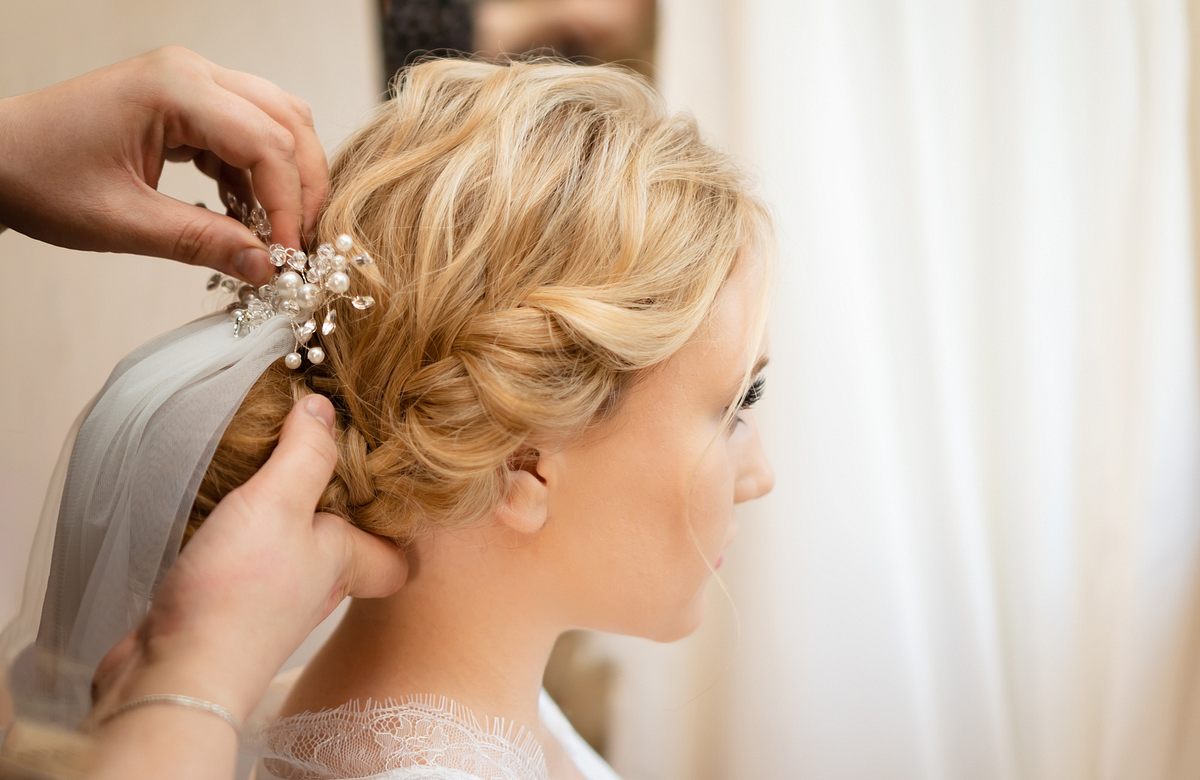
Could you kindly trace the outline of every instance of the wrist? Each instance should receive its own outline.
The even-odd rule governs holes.
[[[129,654],[104,682],[104,689],[97,698],[91,717],[93,725],[125,703],[144,696],[156,694],[172,694],[193,697],[222,706],[240,723],[244,723],[265,692],[273,674],[256,672],[252,666],[206,643],[191,643],[158,637],[150,638],[140,637]]]

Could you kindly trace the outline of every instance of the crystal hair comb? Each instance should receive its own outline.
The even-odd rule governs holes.
[[[277,269],[273,281],[257,288],[220,273],[214,274],[207,283],[207,290],[221,289],[237,293],[239,301],[229,304],[227,309],[234,324],[234,336],[240,338],[275,316],[285,316],[290,319],[295,340],[295,349],[284,357],[285,365],[296,370],[303,364],[300,349],[304,348],[309,362],[315,365],[324,362],[325,353],[322,347],[308,344],[319,329],[322,335],[330,335],[337,328],[337,313],[331,306],[336,300],[347,298],[355,309],[366,310],[376,303],[370,295],[351,295],[351,268],[372,265],[374,260],[365,252],[356,252],[352,238],[346,234],[339,235],[333,244],[321,243],[312,255],[270,241],[271,229],[265,210],[260,207],[249,208],[232,195],[228,195],[227,205],[268,247],[270,261]],[[320,326],[315,315],[322,309]]]

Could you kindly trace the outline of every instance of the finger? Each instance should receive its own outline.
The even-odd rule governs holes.
[[[182,146],[174,148],[168,148],[164,150],[164,159],[173,162],[186,162],[195,159],[202,151],[188,146]]]
[[[228,207],[230,194],[249,209],[258,205],[254,198],[249,175],[246,171],[226,164],[213,153],[205,151],[197,155],[193,161],[197,168],[207,176],[217,182],[221,203]],[[241,216],[226,212],[231,216]]]
[[[218,68],[215,77],[217,83],[253,103],[290,131],[295,139],[295,157],[300,176],[303,228],[310,232],[315,225],[320,207],[328,194],[329,184],[328,166],[324,150],[316,133],[310,108],[305,102],[291,95],[268,80],[248,73]]]
[[[254,284],[263,284],[271,279],[273,272],[266,249],[248,228],[235,219],[174,199],[143,184],[126,204],[113,210],[121,222],[122,250],[150,256],[166,257],[189,264],[206,266]]]
[[[92,677],[91,688],[91,700],[93,705],[97,703],[110,688],[121,668],[127,664],[137,649],[139,629],[135,628],[128,633],[112,647],[107,652],[96,667]]]
[[[291,132],[255,105],[235,93],[214,84],[203,98],[190,102],[188,107],[173,109],[167,120],[166,146],[188,145],[210,151],[229,165],[249,171],[254,192],[267,214],[272,226],[272,239],[286,246],[299,246],[302,212],[300,176],[295,157],[296,142]],[[189,111],[192,104],[203,104],[203,110]]]
[[[332,404],[323,396],[311,394],[297,402],[284,422],[278,443],[264,466],[241,488],[250,502],[259,503],[271,514],[310,519],[333,473],[337,460],[337,452],[332,433],[334,414]]]
[[[347,575],[347,595],[358,598],[380,598],[392,595],[405,584],[408,573],[408,563],[405,551],[394,542],[364,531],[333,515],[319,514],[313,520],[318,523],[325,522],[338,525],[346,551],[347,559],[343,567]]]

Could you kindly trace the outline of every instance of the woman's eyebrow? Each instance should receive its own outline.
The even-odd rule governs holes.
[[[769,362],[769,355],[765,353],[760,355],[750,373],[751,381],[766,367]],[[742,379],[740,375],[731,385],[728,394],[731,395],[735,394],[741,389]]]

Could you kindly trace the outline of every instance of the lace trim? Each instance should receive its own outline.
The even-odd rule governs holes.
[[[486,726],[468,709],[448,697],[429,694],[409,696],[399,699],[352,701],[338,707],[284,717],[267,724],[260,732],[257,741],[264,746],[263,767],[274,776],[283,780],[322,780],[367,777],[396,769],[423,767],[459,770],[482,780],[545,780],[548,776],[541,744],[527,728],[501,718],[492,718]]]

